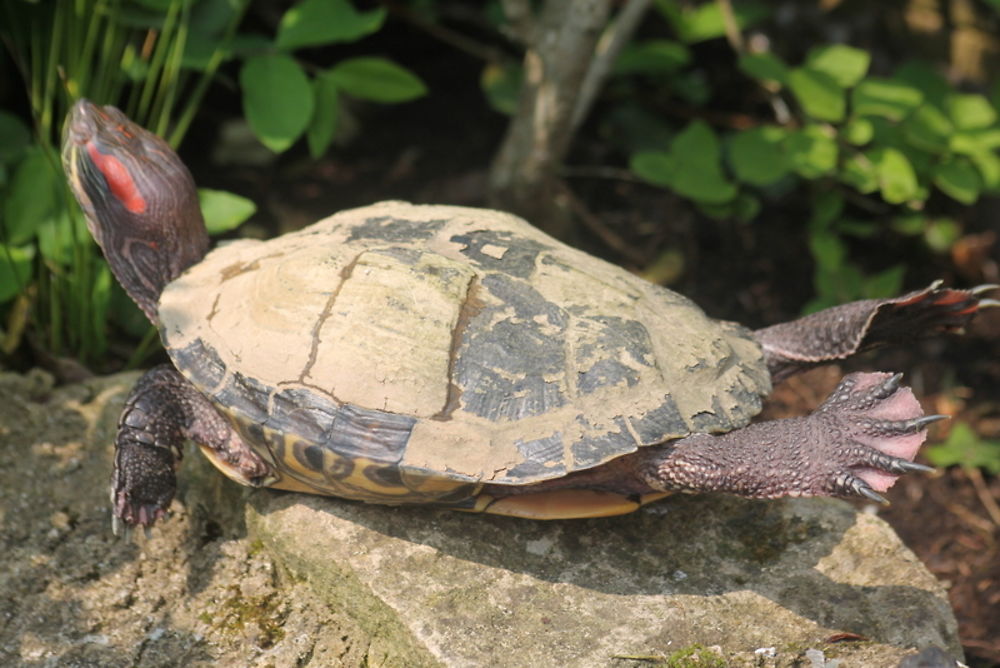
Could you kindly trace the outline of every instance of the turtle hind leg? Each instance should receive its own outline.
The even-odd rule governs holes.
[[[241,483],[258,486],[268,483],[270,468],[238,435],[212,404],[170,365],[161,365],[150,370],[140,378],[128,396],[118,424],[111,491],[114,533],[120,533],[121,525],[148,527],[164,515],[176,492],[176,469],[183,455],[183,445],[186,439],[196,442],[215,464],[230,477]]]
[[[657,447],[645,448],[632,456],[636,474],[654,488],[665,491],[722,492],[750,498],[775,498],[785,496],[860,496],[884,503],[881,494],[903,473],[934,470],[911,461],[926,437],[926,425],[945,416],[924,414],[910,390],[900,385],[900,376],[887,373],[856,373],[847,375],[820,407],[806,417],[761,422],[720,435],[698,434]]]
[[[755,337],[762,346],[772,379],[777,382],[799,371],[830,361],[847,357],[884,344],[904,343],[938,331],[954,332],[961,331],[979,309],[1000,304],[997,300],[981,298],[983,294],[998,287],[993,285],[983,285],[965,291],[942,287],[939,280],[927,288],[895,298],[856,301],[822,310],[795,320],[754,331]]]

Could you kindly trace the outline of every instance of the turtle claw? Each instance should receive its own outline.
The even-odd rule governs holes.
[[[1000,284],[982,284],[969,289],[969,291],[972,295],[977,297],[982,294],[995,290],[1000,289]]]
[[[869,485],[859,478],[853,477],[844,490],[854,495],[865,497],[874,502],[887,506],[889,505],[888,499],[872,489]]]

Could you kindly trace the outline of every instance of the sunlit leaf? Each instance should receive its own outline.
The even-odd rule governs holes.
[[[805,113],[815,119],[834,122],[843,120],[846,108],[845,93],[843,89],[832,76],[825,72],[805,67],[800,67],[791,71],[788,77],[788,85]]]
[[[198,191],[200,205],[209,234],[216,235],[236,228],[256,212],[256,206],[253,201],[238,195],[224,191],[201,188]]]
[[[867,73],[871,58],[867,51],[841,44],[830,44],[811,49],[807,57],[806,64],[811,69],[824,72],[829,75],[843,88],[849,88],[857,84]]]

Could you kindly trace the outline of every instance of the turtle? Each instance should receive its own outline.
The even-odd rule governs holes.
[[[391,201],[340,212],[296,232],[265,241],[244,239],[210,247],[192,176],[170,146],[117,109],[80,99],[67,116],[62,155],[67,179],[117,280],[154,325],[172,362],[149,369],[130,391],[118,424],[111,491],[115,528],[149,527],[166,513],[176,491],[176,468],[189,439],[228,477],[243,484],[385,504],[415,504],[539,519],[599,517],[625,513],[674,493],[725,493],[751,498],[810,496],[866,497],[884,503],[883,492],[903,473],[933,470],[913,461],[931,423],[946,416],[925,414],[899,373],[848,373],[820,406],[806,416],[752,422],[775,383],[803,369],[937,331],[960,331],[981,308],[999,303],[982,295],[996,285],[954,290],[938,283],[896,298],[852,302],[758,330],[711,318],[689,299],[567,245],[512,215],[492,210]]]

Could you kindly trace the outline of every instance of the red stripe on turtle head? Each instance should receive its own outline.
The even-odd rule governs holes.
[[[101,153],[94,144],[87,144],[87,151],[93,163],[104,177],[113,196],[131,213],[145,213],[147,206],[147,202],[137,188],[133,179],[126,166],[115,156]]]

